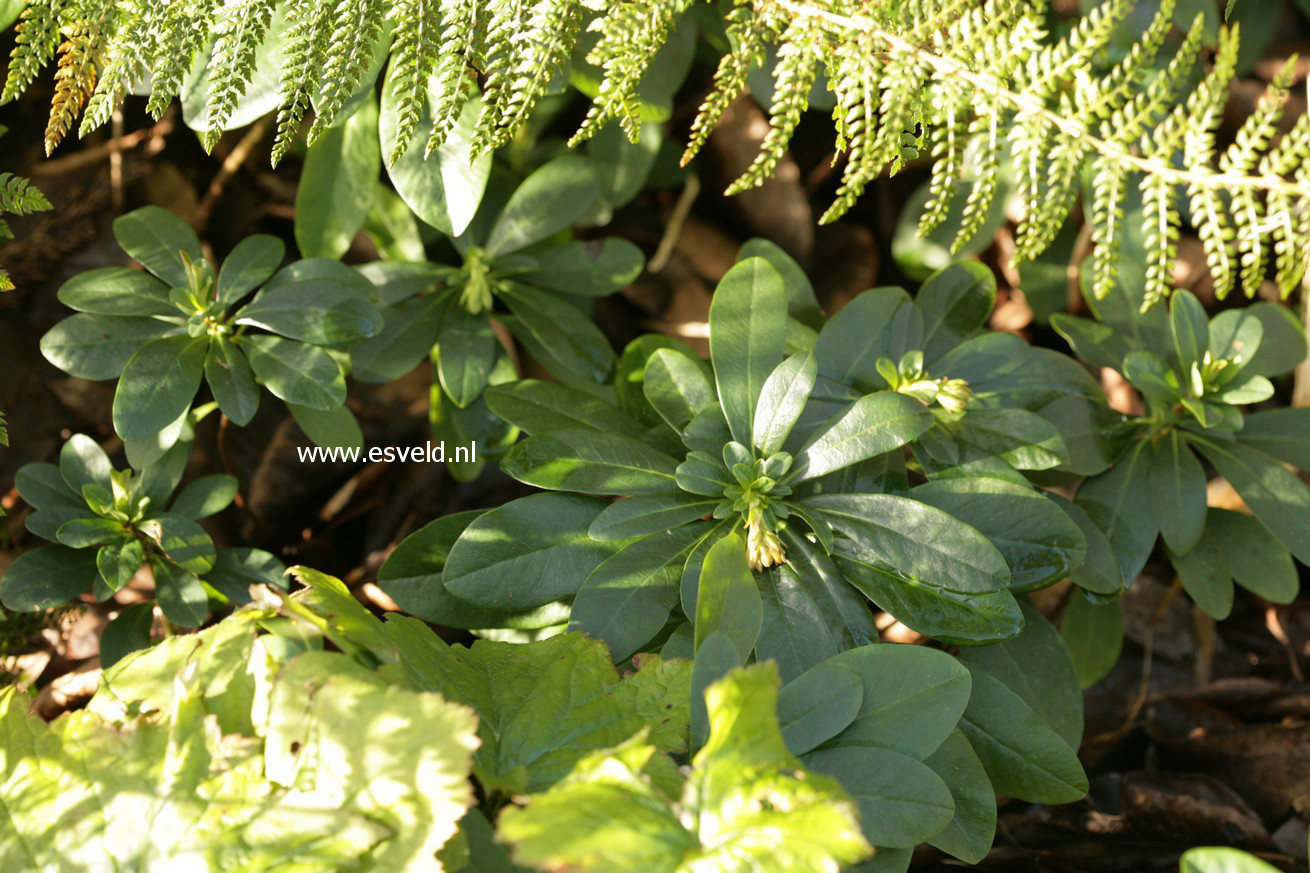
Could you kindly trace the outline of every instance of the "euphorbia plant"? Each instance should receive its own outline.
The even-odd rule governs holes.
[[[117,218],[114,233],[122,249],[150,272],[118,267],[101,268],[75,276],[59,290],[59,300],[80,313],[61,322],[41,339],[44,356],[70,375],[91,380],[118,379],[113,408],[113,425],[138,464],[146,464],[175,442],[203,380],[207,383],[220,410],[237,425],[248,424],[258,409],[261,384],[286,403],[314,437],[317,422],[350,415],[342,408],[347,391],[338,352],[376,333],[382,326],[373,285],[365,277],[334,260],[306,259],[279,269],[285,251],[282,241],[267,235],[248,236],[217,269],[202,256],[199,239],[187,224],[162,209],[147,206]]]
[[[114,469],[104,450],[87,436],[75,435],[62,447],[58,466],[42,462],[26,464],[15,477],[21,497],[36,510],[25,519],[28,531],[55,544],[23,553],[11,564],[0,581],[0,597],[10,609],[29,611],[59,605],[89,589],[98,601],[110,599],[145,565],[153,575],[156,598],[165,617],[176,625],[197,627],[207,615],[211,593],[221,600],[246,601],[248,585],[258,582],[277,583],[285,568],[272,554],[250,547],[218,549],[196,520],[217,514],[231,503],[238,489],[235,478],[221,473],[198,478],[173,497],[186,463],[190,443],[178,443],[157,462],[140,471]]]
[[[1209,320],[1198,298],[1183,289],[1174,293],[1166,313],[1162,307],[1136,317],[1131,330],[1111,316],[1105,324],[1062,314],[1051,320],[1079,354],[1096,364],[1116,369],[1140,392],[1145,409],[1116,427],[1121,452],[1110,469],[1081,483],[1075,501],[1104,531],[1113,546],[1124,585],[1141,573],[1159,537],[1186,590],[1212,617],[1225,618],[1233,603],[1233,580],[1272,602],[1285,603],[1295,598],[1299,585],[1293,557],[1310,564],[1310,489],[1282,464],[1310,468],[1310,415],[1299,409],[1245,413],[1244,408],[1271,398],[1275,390],[1268,378],[1291,370],[1306,354],[1305,336],[1288,310],[1265,302],[1222,312]],[[1251,515],[1208,507],[1205,461],[1242,496]]]
[[[501,466],[520,481],[556,492],[516,500],[473,519],[456,539],[450,535],[439,581],[445,602],[518,615],[573,597],[571,624],[607,641],[618,658],[638,650],[666,629],[675,608],[694,618],[697,581],[705,554],[718,540],[738,530],[747,559],[769,596],[772,629],[761,637],[759,654],[781,660],[787,677],[847,648],[877,639],[864,594],[911,626],[939,638],[970,644],[1017,635],[1023,620],[1010,585],[1027,588],[1054,581],[1082,562],[1084,536],[1058,506],[1034,489],[1002,480],[944,478],[911,492],[901,448],[944,418],[960,417],[964,385],[936,383],[928,406],[922,385],[850,396],[849,388],[819,376],[818,355],[808,348],[815,334],[788,315],[807,309],[767,259],[749,256],[723,277],[710,310],[710,363],[669,341],[660,341],[640,371],[620,374],[627,391],[639,375],[644,398],[659,419],[652,427],[597,396],[563,385],[529,381],[488,389],[492,411],[532,435],[508,451]],[[612,503],[591,495],[622,496]]]
[[[381,264],[363,269],[383,286],[385,326],[379,335],[357,347],[352,354],[355,374],[367,381],[386,381],[403,375],[430,356],[435,376],[432,400],[434,435],[492,447],[509,436],[480,401],[486,386],[514,380],[514,369],[493,331],[493,321],[502,324],[527,351],[559,379],[572,384],[602,384],[614,367],[614,355],[607,340],[587,314],[590,300],[622,289],[638,275],[644,262],[639,248],[623,240],[574,241],[565,230],[595,201],[599,189],[595,172],[585,159],[564,155],[535,170],[506,199],[489,196],[470,227],[451,241],[463,261],[458,267],[441,264]]]

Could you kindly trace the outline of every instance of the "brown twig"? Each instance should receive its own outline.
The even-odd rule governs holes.
[[[142,129],[120,136],[115,136],[107,142],[64,156],[43,161],[30,167],[30,175],[39,177],[59,175],[97,164],[107,157],[111,158],[115,152],[121,153],[135,148],[143,143],[147,143],[147,151],[152,154],[162,149],[164,137],[171,133],[175,125],[173,114],[169,113],[152,127]]]
[[[270,129],[272,116],[266,115],[253,124],[243,137],[225,158],[194,213],[193,222],[196,227],[201,227],[206,223],[227,182],[247,160],[254,149]]]

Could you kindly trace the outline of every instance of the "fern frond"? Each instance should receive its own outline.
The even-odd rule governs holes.
[[[810,91],[816,79],[820,57],[816,22],[799,17],[794,19],[782,33],[774,73],[774,85],[770,111],[770,128],[761,145],[760,152],[745,172],[729,186],[726,193],[730,195],[759,186],[773,172],[786,151],[788,143],[808,104]]]
[[[97,59],[102,51],[104,42],[102,30],[103,17],[82,19],[65,25],[61,28],[64,39],[59,48],[59,58],[51,112],[44,135],[45,151],[48,156],[71,128],[82,108],[95,89],[97,80]],[[102,16],[110,11],[106,6],[99,10]]]
[[[1114,285],[1122,243],[1122,230],[1127,181],[1127,171],[1122,164],[1098,157],[1093,166],[1090,224],[1094,247],[1091,254],[1092,291],[1095,299],[1104,299]]]
[[[151,93],[146,108],[156,119],[160,118],[179,91],[184,78],[191,68],[196,54],[209,41],[217,0],[172,0],[158,19],[154,54],[150,61]]]
[[[603,78],[593,103],[578,130],[569,141],[574,146],[590,138],[610,119],[617,119],[631,141],[637,142],[641,122],[636,89],[650,61],[663,44],[677,16],[687,9],[692,0],[620,0],[589,24],[588,30],[600,32],[600,39],[587,57],[588,62],[601,68]]]
[[[387,13],[386,0],[351,0],[338,6],[338,16],[326,50],[326,66],[321,77],[315,119],[306,138],[311,144],[332,124],[341,108],[359,86],[371,63],[375,47],[381,37]]]
[[[442,48],[437,60],[435,72],[438,98],[432,109],[432,125],[425,147],[425,158],[441,145],[456,123],[468,98],[473,91],[474,75],[473,71],[486,55],[485,42],[479,35],[489,14],[487,3],[482,0],[449,0],[441,14]]]
[[[60,27],[64,11],[69,4],[69,0],[34,0],[23,9],[16,29],[17,35],[15,47],[12,51],[4,88],[0,95],[0,105],[10,102],[18,97],[35,78],[40,69],[54,57],[60,45]]]
[[[255,72],[258,51],[270,28],[277,0],[230,0],[220,11],[216,32],[217,38],[212,52],[208,93],[208,127],[203,136],[205,151],[211,151],[217,143],[251,80]]]
[[[271,153],[272,163],[275,167],[290,147],[304,118],[312,96],[317,90],[321,81],[330,43],[336,28],[336,5],[331,2],[317,2],[313,0],[293,0],[287,15],[291,23],[287,35],[286,56],[280,71],[280,85],[281,107],[278,114],[277,131]]]
[[[122,23],[108,40],[105,51],[105,59],[94,91],[88,101],[79,129],[79,136],[85,136],[107,122],[126,96],[133,82],[147,71],[149,59],[155,55],[156,20],[163,8],[149,0],[127,0],[122,7]]]
[[[692,124],[688,143],[680,160],[681,166],[687,166],[703,146],[729,106],[745,88],[750,68],[762,64],[765,56],[765,44],[777,39],[780,20],[777,15],[756,12],[748,6],[737,5],[728,13],[726,31],[732,49],[722,57],[716,70],[711,90],[702,103]]]
[[[494,114],[488,115],[488,125],[485,135],[480,123],[475,151],[485,138],[487,147],[494,148],[504,145],[527,118],[532,109],[545,93],[555,73],[569,57],[580,26],[580,10],[573,0],[537,0],[528,7],[523,26],[514,33],[509,40],[512,50],[506,62],[505,84],[496,90],[494,100]],[[484,102],[484,113],[491,104]]]
[[[475,130],[474,151],[482,152],[491,146],[497,135],[502,103],[508,100],[509,84],[513,77],[514,36],[523,30],[523,18],[527,0],[491,0],[484,5],[489,14],[485,42],[485,49],[480,55],[480,68],[483,73],[483,104]]]
[[[402,156],[415,134],[427,97],[429,80],[442,47],[440,0],[399,0],[391,9],[392,43],[388,84],[395,107],[396,123],[395,134],[387,162],[392,165]]]

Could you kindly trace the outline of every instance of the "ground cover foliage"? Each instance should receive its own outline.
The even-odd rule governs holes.
[[[0,576],[0,856],[6,869],[596,871],[1181,870],[1185,872],[1298,870],[1306,863],[1310,736],[1303,667],[1310,636],[1301,583],[1310,560],[1310,380],[1302,283],[1308,251],[1304,69],[1278,39],[1310,35],[1310,8],[1204,0],[689,4],[680,0],[517,3],[0,0],[9,63],[0,118],[7,126],[0,222],[3,355]],[[366,449],[431,443],[438,461],[378,461]]]

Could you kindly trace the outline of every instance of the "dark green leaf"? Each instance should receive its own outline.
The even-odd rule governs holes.
[[[719,498],[701,499],[681,493],[631,496],[611,503],[598,515],[589,528],[589,535],[598,540],[626,539],[674,529],[710,514],[719,502]]]
[[[1091,519],[1083,508],[1056,494],[1048,494],[1050,498],[1061,508],[1080,529],[1088,546],[1083,563],[1070,573],[1070,579],[1086,591],[1103,595],[1117,595],[1125,586],[1117,557],[1107,537]]]
[[[711,354],[721,406],[734,439],[744,445],[753,445],[752,428],[755,411],[762,388],[769,375],[782,360],[787,326],[787,300],[782,278],[774,267],[762,258],[750,258],[735,265],[721,280],[712,299],[709,313]]]
[[[387,172],[399,195],[420,219],[445,234],[457,236],[464,232],[476,213],[486,186],[492,163],[491,151],[475,156],[470,152],[473,136],[481,106],[480,98],[472,98],[464,106],[458,119],[441,146],[429,156],[425,154],[425,144],[433,126],[430,105],[441,99],[438,80],[431,80],[428,98],[417,122],[413,137],[401,156],[390,155]],[[383,86],[379,126],[381,148],[390,151],[394,143],[397,124],[397,89],[392,85],[393,66]]]
[[[142,207],[118,217],[113,223],[113,232],[120,247],[152,273],[174,287],[186,288],[188,284],[187,273],[181,256],[183,252],[194,264],[203,260],[200,243],[194,231],[180,218],[159,207],[151,205]]]
[[[1196,296],[1186,289],[1180,289],[1171,296],[1169,304],[1170,326],[1172,341],[1172,360],[1179,372],[1188,372],[1194,364],[1199,364],[1210,343],[1208,321],[1204,308]]]
[[[1200,463],[1176,429],[1168,432],[1163,439],[1150,445],[1150,458],[1147,478],[1152,513],[1166,543],[1175,553],[1186,553],[1195,546],[1205,527],[1206,505],[1206,477]]]
[[[1216,620],[1222,620],[1230,615],[1234,600],[1233,578],[1223,543],[1211,536],[1203,536],[1194,549],[1181,555],[1170,552],[1169,557],[1186,591],[1203,611]],[[1221,510],[1212,510],[1212,514],[1217,514]]]
[[[1118,369],[1122,366],[1124,359],[1133,348],[1126,336],[1111,325],[1062,313],[1051,315],[1050,324],[1069,344],[1076,354],[1097,366]]]
[[[1117,558],[1124,584],[1131,584],[1142,571],[1155,543],[1159,530],[1150,507],[1149,480],[1149,455],[1146,442],[1138,441],[1110,470],[1085,481],[1079,488],[1075,503],[1085,511],[1093,523],[1106,535]]]
[[[165,429],[189,409],[201,382],[209,338],[170,337],[153,341],[141,348],[127,363],[120,378],[113,402],[113,421],[116,432],[125,440],[149,437]]]
[[[803,502],[824,513],[835,529],[847,539],[837,539],[834,545],[845,557],[867,560],[899,580],[913,580],[924,585],[964,594],[987,593],[1006,589],[1011,578],[1004,559],[994,546],[977,530],[936,508],[914,500],[892,495],[819,495]]]
[[[233,248],[221,266],[217,281],[217,300],[226,305],[234,304],[271,277],[280,265],[285,253],[285,245],[279,238],[265,234],[256,234],[245,238]]]
[[[690,715],[691,748],[698,749],[706,743],[710,731],[709,718],[706,703],[706,689],[733,670],[744,665],[745,661],[737,646],[725,633],[716,630],[708,634],[697,644],[692,669],[690,685],[691,696]]]
[[[345,402],[346,386],[337,363],[322,349],[308,344],[266,335],[247,336],[243,344],[254,374],[274,395],[287,402],[325,411],[333,409]]]
[[[570,431],[554,431],[530,437],[511,448],[500,464],[505,472],[522,482],[551,490],[616,495],[670,493],[675,490],[676,459],[649,447],[646,443],[627,437],[582,429]]]
[[[689,357],[675,349],[658,349],[649,358],[645,367],[643,384],[645,396],[650,405],[675,430],[682,431],[702,409],[718,403],[715,391],[703,362]]]
[[[93,484],[107,491],[111,489],[111,478],[112,466],[106,453],[94,440],[84,434],[75,434],[61,447],[59,461],[59,472],[64,481],[75,494],[81,495],[84,485]]]
[[[488,388],[484,395],[491,410],[505,421],[532,435],[561,430],[573,430],[584,427],[603,433],[639,438],[647,429],[610,404],[586,392],[553,382],[526,379]]]
[[[772,659],[777,662],[779,671],[784,681],[791,681],[815,665],[837,654],[841,649],[839,638],[834,638],[834,629],[830,629],[827,616],[813,589],[813,580],[804,580],[791,564],[783,564],[756,575],[763,611],[763,626],[755,647],[758,660]]]
[[[652,534],[628,545],[598,565],[577,592],[571,614],[569,630],[579,630],[607,644],[616,663],[626,659],[657,635],[666,623],[679,595],[679,585],[688,553],[706,533],[709,524],[699,524]]]
[[[641,273],[645,260],[640,248],[625,240],[610,237],[600,240],[575,241],[549,246],[531,255],[537,266],[519,276],[525,283],[568,294],[591,297],[611,294],[630,285]]]
[[[362,430],[353,412],[345,404],[329,410],[320,410],[288,402],[287,406],[299,427],[314,444],[323,447],[350,447],[363,448],[364,440]]]
[[[372,337],[352,347],[350,351],[352,372],[360,381],[377,382],[393,381],[407,374],[428,357],[437,338],[445,315],[451,303],[450,295],[433,294],[404,300],[382,310],[383,324],[381,331]]]
[[[22,612],[35,612],[59,606],[88,589],[99,576],[95,550],[73,549],[60,545],[50,545],[20,554],[8,567],[0,580],[0,600],[11,610]]]
[[[866,599],[860,592],[841,576],[829,555],[790,526],[781,533],[788,559],[788,565],[794,569],[798,578],[822,613],[827,627],[837,641],[839,651],[878,642],[879,635]]]
[[[762,609],[759,592],[747,561],[744,541],[736,533],[730,533],[716,541],[706,555],[701,569],[695,609],[695,645],[698,653],[707,636],[717,632],[726,637],[736,649],[742,664],[748,658],[758,639],[762,623]]]
[[[778,718],[784,740],[793,755],[802,755],[841,733],[857,716],[863,703],[864,683],[859,674],[837,663],[820,663],[784,685],[778,698]]]
[[[1105,471],[1116,454],[1115,441],[1110,434],[1123,417],[1109,408],[1103,400],[1072,393],[1056,399],[1039,409],[1038,413],[1057,428],[1068,454],[1068,460],[1056,469],[1083,477],[1095,475]]]
[[[515,317],[506,321],[507,326],[538,360],[557,376],[593,383],[604,382],[614,365],[614,356],[607,340],[594,323],[576,308],[552,293],[519,284],[513,284],[499,294]]]
[[[248,361],[243,353],[224,336],[219,336],[209,345],[204,366],[205,378],[220,409],[235,425],[242,426],[249,424],[257,411],[259,402],[259,391]]]
[[[1037,491],[997,479],[944,479],[930,482],[912,489],[910,496],[944,511],[982,533],[999,551],[1009,567],[1011,589],[1016,591],[1031,590],[1057,581],[1082,564],[1086,551],[1086,540],[1076,524],[1053,502]]]
[[[238,490],[238,483],[235,477],[224,474],[213,474],[198,478],[186,486],[173,502],[170,508],[170,512],[192,519],[206,518],[221,511],[231,504]]]
[[[971,669],[973,688],[969,704],[961,721],[961,728],[983,765],[996,793],[1038,803],[1068,803],[1082,799],[1088,791],[1088,781],[1074,750],[1015,692],[985,670]]]
[[[60,302],[77,311],[108,316],[175,316],[179,313],[170,300],[167,286],[147,273],[120,267],[107,267],[79,273],[62,285],[57,295]]]
[[[760,238],[753,238],[744,243],[738,251],[737,258],[739,262],[757,256],[769,262],[777,271],[782,278],[787,297],[788,315],[802,324],[814,330],[820,329],[824,322],[822,312],[810,281],[799,264],[779,246],[771,241]]]
[[[586,531],[605,504],[602,500],[569,494],[548,493],[530,496],[506,503],[473,521],[452,548],[442,576],[449,592],[483,607],[524,611],[574,594],[593,569],[620,547],[623,541],[604,543],[593,540]]]
[[[1139,349],[1131,352],[1124,359],[1122,369],[1125,378],[1147,398],[1162,404],[1174,404],[1182,396],[1176,382],[1171,383],[1169,377],[1172,375],[1165,360],[1154,352]]]
[[[294,231],[297,244],[304,257],[340,258],[347,251],[366,218],[374,197],[381,160],[378,136],[378,105],[369,98],[344,122],[325,130],[308,149],[296,194]]]
[[[931,845],[970,864],[979,863],[990,851],[996,830],[997,816],[996,798],[984,767],[963,733],[957,728],[924,763],[940,777],[950,790],[955,806],[954,818],[947,827],[928,841]]]
[[[801,414],[813,389],[817,375],[817,360],[811,351],[789,357],[776,367],[764,383],[754,412],[753,439],[762,456],[767,457],[781,450]]]
[[[915,299],[915,304],[924,316],[924,332],[922,347],[928,360],[932,360],[984,325],[995,304],[996,296],[996,280],[991,270],[980,262],[967,260],[954,263],[932,274],[922,285]]]
[[[205,573],[205,581],[236,603],[245,603],[250,599],[249,586],[257,584],[286,588],[286,566],[274,556],[266,551],[245,547],[219,549],[213,568]]]
[[[171,562],[190,573],[202,574],[212,568],[215,562],[215,551],[213,543],[208,534],[194,521],[181,515],[170,513],[163,513],[153,517],[149,523],[155,530],[151,533]]]
[[[1295,475],[1263,452],[1238,442],[1221,443],[1189,434],[1191,440],[1240,495],[1262,525],[1304,564],[1310,564],[1310,489]]]
[[[156,559],[151,561],[156,583],[156,599],[166,619],[175,624],[185,627],[197,627],[203,623],[208,613],[208,597],[200,580],[197,576],[166,559]]]
[[[592,203],[600,188],[595,173],[588,161],[576,155],[563,155],[548,162],[533,172],[515,191],[497,219],[486,243],[487,253],[494,256],[513,252],[546,238],[567,227]]]
[[[154,603],[144,602],[127,607],[106,625],[100,640],[99,663],[104,670],[110,668],[127,654],[150,647]]]
[[[961,650],[959,657],[975,678],[982,671],[999,680],[1037,714],[1072,749],[1078,749],[1083,733],[1083,699],[1073,661],[1059,633],[1026,599],[1020,598],[1025,620],[1024,630],[1020,637],[991,646],[972,647]]]
[[[923,335],[923,317],[904,290],[897,288],[880,288],[863,292],[843,307],[823,326],[814,349],[821,372],[840,382],[870,390],[888,387],[875,368],[877,360],[884,357],[898,362],[904,352],[920,346]]]
[[[372,337],[382,329],[382,316],[367,298],[374,290],[372,285],[358,273],[334,261],[311,259],[294,263],[278,272],[250,302],[235,314],[235,323],[262,327],[287,338],[320,345],[350,344]]]
[[[108,518],[92,517],[72,519],[61,524],[56,532],[56,541],[63,545],[73,548],[82,548],[107,543],[124,537],[127,533],[122,523]]]
[[[948,787],[930,768],[916,760],[887,749],[870,747],[837,747],[812,752],[802,757],[805,766],[837,778],[860,806],[862,828],[867,838],[876,845],[897,848],[908,848],[930,839],[948,825],[954,814],[954,802]]]
[[[496,353],[496,341],[493,335],[489,318],[485,314],[473,315],[461,306],[452,304],[441,324],[438,342],[440,347],[439,370],[440,382],[453,403],[462,408],[467,406],[480,395],[487,384]]]
[[[118,317],[78,314],[63,320],[41,338],[40,347],[45,358],[61,370],[77,378],[96,381],[118,378],[133,355],[150,341],[179,333],[183,329],[171,323],[145,317]]]
[[[99,548],[96,554],[96,562],[100,577],[111,590],[116,591],[120,590],[129,583],[146,559],[144,548],[139,539],[133,538],[109,543]]]
[[[921,402],[908,396],[891,392],[880,392],[863,396],[815,432],[797,452],[793,476],[796,481],[812,479],[897,448],[919,436],[933,424],[933,416]]]
[[[1212,537],[1226,556],[1226,562],[1236,582],[1248,590],[1273,603],[1288,604],[1295,600],[1300,590],[1299,576],[1290,554],[1256,519],[1241,513],[1215,509],[1211,511],[1206,530],[1207,537]]]
[[[568,606],[552,603],[535,610],[519,613],[485,609],[453,596],[444,587],[442,573],[451,548],[460,535],[485,510],[474,510],[441,517],[413,533],[399,544],[378,571],[378,584],[407,612],[434,624],[457,628],[521,628],[532,629],[561,623],[568,618]]]
[[[1232,357],[1237,358],[1244,364],[1257,354],[1263,343],[1263,321],[1255,314],[1253,306],[1239,309],[1232,309],[1219,313],[1209,325],[1210,342],[1209,349],[1213,358],[1218,359]]]
[[[1244,372],[1270,377],[1289,372],[1306,359],[1308,353],[1305,329],[1294,312],[1285,306],[1259,300],[1241,310],[1255,316],[1263,325],[1262,338],[1257,352],[1244,356]]]
[[[1123,616],[1121,603],[1117,600],[1102,604],[1081,595],[1076,595],[1071,598],[1062,618],[1060,631],[1074,664],[1081,687],[1085,689],[1094,685],[1107,675],[1118,661],[1123,645]]]

